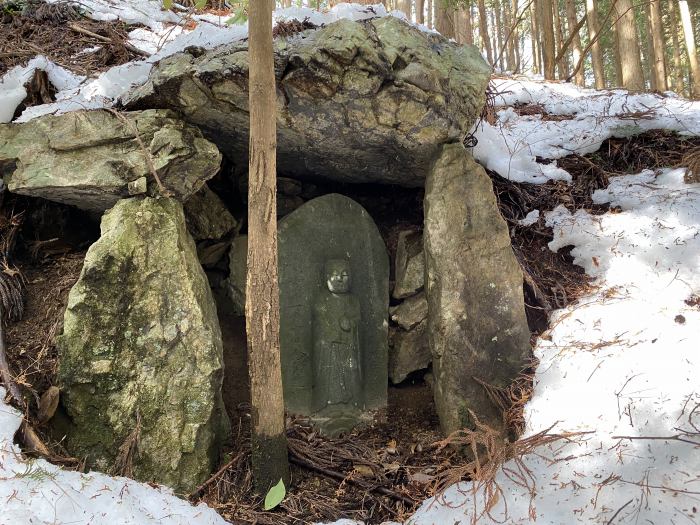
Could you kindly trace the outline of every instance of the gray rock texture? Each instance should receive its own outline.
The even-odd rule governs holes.
[[[216,240],[220,239],[234,230],[238,225],[236,220],[231,214],[223,202],[207,185],[190,197],[184,205],[185,216],[188,229],[195,241],[206,240],[204,239]]]
[[[408,231],[402,231],[398,235],[395,262],[395,284],[392,294],[394,298],[401,299],[415,294],[424,287],[425,267],[424,262],[422,234],[420,232]]]
[[[229,252],[229,276],[226,282],[226,287],[227,293],[233,304],[234,311],[240,315],[245,315],[246,288],[247,268],[247,235],[239,235],[234,239]]]
[[[216,466],[221,444],[229,429],[221,395],[223,372],[222,342],[215,304],[206,278],[197,258],[193,241],[187,231],[181,204],[175,200],[136,197],[120,201],[102,217],[101,238],[88,249],[81,277],[70,292],[63,331],[58,341],[60,356],[59,377],[64,405],[72,422],[66,441],[67,449],[77,457],[86,458],[90,467],[109,472],[123,457],[122,446],[135,436],[136,452],[133,461],[133,474],[139,480],[154,481],[173,487],[176,491],[188,493],[205,480]]]
[[[159,191],[149,165],[149,160],[166,189],[177,199],[183,201],[201,188],[205,181],[214,176],[219,169],[221,156],[215,145],[205,139],[198,129],[178,119],[175,113],[164,110],[152,110],[124,113],[119,117],[108,110],[71,112],[60,116],[44,116],[25,123],[0,125],[0,170],[10,191],[72,205],[85,210],[100,213],[114,205],[119,199],[148,191],[155,196]]]
[[[475,47],[457,45],[440,36],[423,32],[394,17],[383,17],[360,22],[341,20],[318,29],[275,40],[275,69],[277,81],[277,165],[280,173],[295,178],[330,179],[342,182],[382,182],[414,187],[422,186],[431,161],[443,143],[462,140],[483,107],[490,69]],[[192,50],[165,58],[156,65],[147,83],[134,91],[125,102],[131,110],[155,107],[176,109],[187,121],[202,127],[223,152],[243,165],[247,165],[249,120],[248,105],[248,42],[221,47],[212,51]]]
[[[528,362],[531,351],[523,297],[523,276],[513,253],[507,225],[500,214],[489,177],[460,144],[445,145],[427,178],[425,193],[424,245],[426,266],[426,294],[428,302],[428,333],[435,377],[434,397],[442,428],[445,433],[474,425],[470,410],[483,422],[497,429],[504,430],[500,412],[474,377],[499,388],[506,388]]]
[[[425,319],[407,331],[400,328],[391,329],[389,356],[389,377],[393,384],[397,384],[405,380],[410,373],[427,368],[431,364],[432,357],[427,334],[427,321]]]

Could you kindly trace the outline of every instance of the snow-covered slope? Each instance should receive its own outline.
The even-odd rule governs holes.
[[[604,523],[647,523],[662,524],[700,523],[700,310],[685,301],[700,293],[700,185],[685,185],[681,169],[618,177],[607,189],[596,192],[595,199],[623,209],[595,217],[582,210],[572,214],[561,206],[545,216],[555,235],[550,248],[575,245],[572,254],[590,275],[597,277],[598,291],[553,315],[549,335],[539,340],[534,354],[540,359],[533,398],[526,408],[527,436],[555,425],[553,432],[578,431],[591,432],[571,442],[545,447],[524,458],[527,474],[514,463],[506,463],[496,479],[501,494],[488,514],[482,514],[486,506],[484,492],[466,483],[451,488],[441,500],[427,502],[409,522],[414,525],[469,523],[476,515],[478,524],[531,522],[545,524]]]
[[[83,474],[64,470],[43,460],[31,460],[23,459],[17,446],[13,444],[13,437],[23,419],[18,411],[0,401],[0,525],[41,525],[45,524],[66,525],[222,525],[226,523],[215,511],[203,504],[195,507],[174,495],[170,489],[157,488],[125,478],[96,473]],[[5,397],[5,389],[0,386],[0,400]]]
[[[566,171],[556,166],[556,162],[541,164],[536,162],[535,158],[556,159],[575,153],[583,155],[598,150],[602,142],[611,137],[624,137],[655,129],[664,129],[685,134],[700,135],[700,101],[693,102],[679,98],[671,93],[664,96],[650,93],[631,94],[625,90],[600,91],[581,88],[572,84],[536,82],[524,79],[499,79],[492,80],[492,90],[496,93],[495,100],[498,121],[494,125],[484,122],[474,131],[479,144],[472,150],[475,158],[486,167],[515,182],[543,183],[550,179],[570,181],[571,177]],[[521,104],[541,105],[547,114],[567,118],[552,120],[543,119],[541,115],[519,116],[511,107]]]

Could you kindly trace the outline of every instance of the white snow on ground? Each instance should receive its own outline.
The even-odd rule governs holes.
[[[683,134],[700,134],[700,101],[691,102],[672,95],[664,96],[650,93],[631,94],[624,90],[602,91],[581,88],[572,84],[538,82],[521,79],[493,79],[492,90],[496,92],[495,105],[502,108],[497,114],[498,120],[494,126],[486,122],[478,126],[475,134],[479,144],[472,150],[476,159],[490,169],[515,182],[543,183],[550,179],[570,181],[571,176],[564,170],[557,167],[555,162],[548,164],[538,164],[535,158],[556,159],[575,153],[583,155],[597,150],[603,141],[611,137],[624,137],[655,129],[673,130]],[[519,117],[511,107],[518,104],[540,104],[548,114],[570,117],[562,121],[544,120],[538,115]]]
[[[700,294],[700,184],[688,185],[683,182],[683,168],[615,178],[607,189],[595,192],[594,201],[622,209],[596,217],[582,210],[572,214],[561,206],[546,215],[547,224],[554,229],[553,251],[572,244],[574,260],[596,279],[597,291],[553,315],[549,336],[540,339],[534,352],[539,360],[533,398],[526,407],[527,436],[556,424],[552,432],[590,431],[570,443],[563,442],[543,448],[523,460],[530,472],[521,478],[512,474],[520,471],[514,461],[505,464],[496,481],[502,492],[488,515],[481,515],[485,505],[484,492],[466,483],[450,488],[442,500],[426,502],[408,523],[415,525],[470,523],[476,515],[478,524],[535,522],[544,524],[607,523],[642,523],[667,524],[700,523],[700,407],[700,376],[700,308],[684,303],[694,294]],[[679,435],[695,444],[672,438]]]
[[[35,70],[46,71],[49,80],[57,89],[62,91],[74,89],[84,81],[86,77],[78,76],[50,61],[45,56],[38,56],[29,61],[26,67],[17,66],[9,70],[0,80],[0,123],[10,122],[17,107],[28,96],[24,85],[31,80]]]
[[[195,507],[173,495],[172,490],[165,488],[157,488],[122,477],[112,477],[98,473],[83,474],[64,470],[43,460],[24,459],[19,449],[13,442],[13,436],[21,424],[22,418],[20,412],[0,401],[0,525],[131,525],[222,525],[226,523],[215,511],[203,504]],[[0,386],[0,399],[4,398],[6,390]]]

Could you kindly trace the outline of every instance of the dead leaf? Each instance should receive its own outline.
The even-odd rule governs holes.
[[[364,477],[373,477],[374,473],[370,466],[360,464],[358,465],[354,465],[354,472]]]
[[[431,482],[436,477],[425,473],[426,472],[418,472],[414,474],[409,474],[409,479],[413,482],[421,484],[426,484]]]
[[[41,397],[39,404],[38,419],[41,424],[45,423],[53,417],[56,411],[58,405],[60,394],[59,388],[55,386],[51,386],[45,391]]]

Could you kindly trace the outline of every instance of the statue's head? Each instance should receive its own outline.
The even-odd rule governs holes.
[[[333,293],[347,293],[350,291],[351,283],[350,266],[349,261],[342,259],[330,259],[326,261],[325,270],[326,283],[329,290]]]

